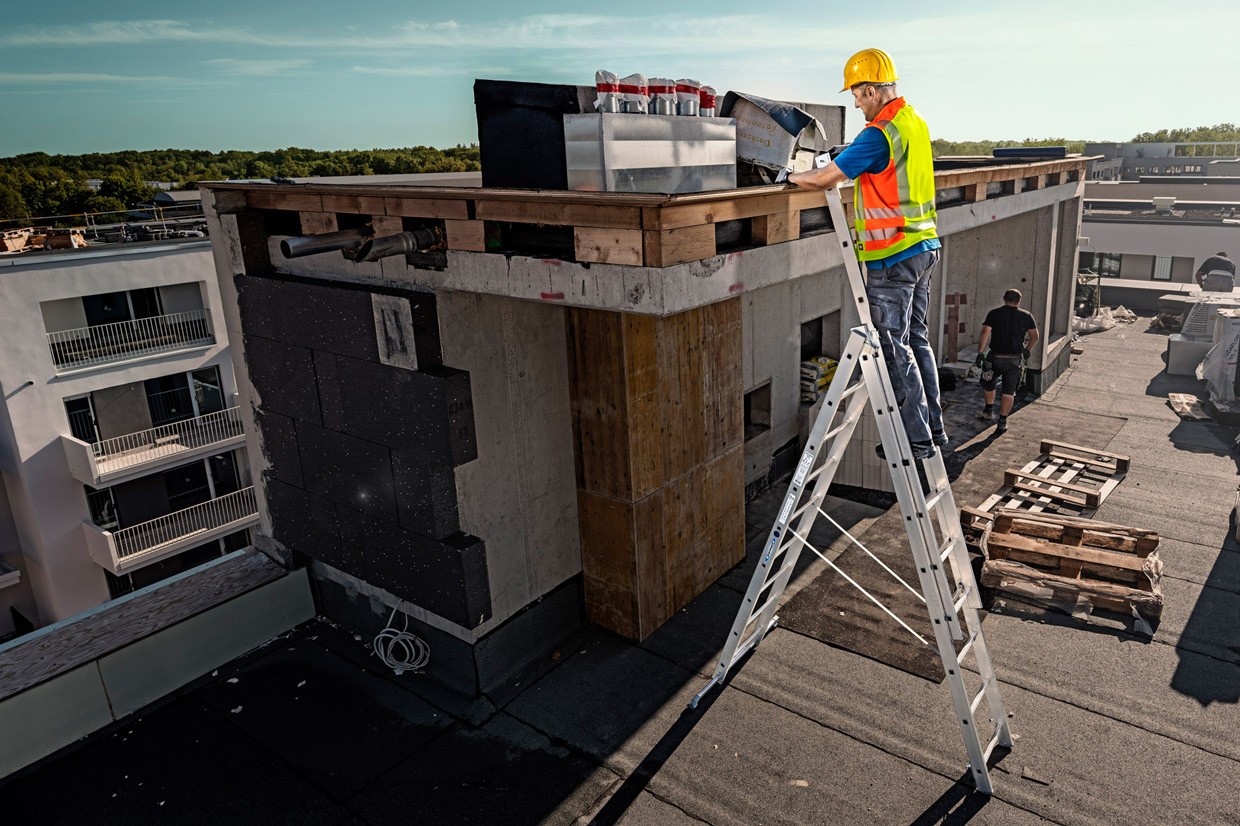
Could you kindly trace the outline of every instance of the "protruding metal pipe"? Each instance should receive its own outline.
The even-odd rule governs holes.
[[[375,261],[390,256],[429,250],[441,246],[444,240],[442,233],[438,228],[420,228],[388,236],[370,239],[361,246],[353,257],[354,261],[363,262]]]
[[[373,234],[373,230],[368,227],[358,228],[286,239],[281,241],[280,245],[283,256],[290,259],[320,253],[361,247]]]

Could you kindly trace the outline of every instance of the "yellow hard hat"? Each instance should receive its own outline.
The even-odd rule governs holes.
[[[839,91],[844,92],[861,83],[892,83],[899,79],[894,62],[885,51],[875,48],[867,48],[858,52],[848,59],[843,70],[844,87]]]

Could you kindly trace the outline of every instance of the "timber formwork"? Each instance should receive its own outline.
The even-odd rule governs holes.
[[[563,305],[586,610],[588,619],[635,640],[644,638],[744,557],[745,472],[742,293],[778,278],[751,264],[749,276],[693,295],[678,287],[678,302],[649,307],[640,295],[676,280],[696,286],[735,253],[831,232],[822,194],[777,186],[677,195],[366,185],[209,183],[215,215],[235,215],[236,239],[229,239],[232,272],[220,276],[309,276],[383,288],[452,289]],[[1023,193],[1081,183],[1087,159],[1070,159],[947,170],[936,174],[939,209],[974,206]],[[353,228],[366,224],[379,236],[430,226],[442,232],[447,249],[358,266],[336,253],[319,254],[311,265],[281,259],[276,238]],[[516,259],[544,260],[551,276],[536,285],[513,285]],[[571,292],[587,278],[624,283],[594,285],[590,302]],[[484,274],[461,279],[458,274],[471,268]],[[511,259],[507,269],[485,261]],[[486,393],[475,386],[475,408]],[[608,265],[592,275],[591,265]],[[822,260],[817,272],[834,265]]]

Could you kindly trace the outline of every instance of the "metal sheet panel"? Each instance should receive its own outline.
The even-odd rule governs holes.
[[[736,188],[736,128],[733,119],[604,113],[564,116],[565,144],[569,190],[666,193],[697,192]]]

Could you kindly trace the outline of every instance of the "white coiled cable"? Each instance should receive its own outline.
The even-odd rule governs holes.
[[[396,677],[407,671],[419,671],[425,668],[430,658],[430,649],[428,643],[408,631],[408,615],[404,613],[404,626],[399,630],[392,626],[395,616],[403,601],[394,608],[386,627],[375,636],[373,643],[373,651],[385,666],[393,669]]]

